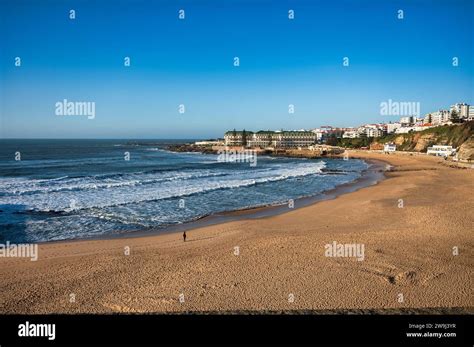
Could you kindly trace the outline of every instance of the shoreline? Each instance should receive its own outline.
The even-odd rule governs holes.
[[[350,193],[378,183],[387,177],[383,174],[388,163],[382,160],[355,158],[350,158],[361,160],[369,165],[367,169],[362,170],[361,176],[350,182],[341,184],[329,190],[312,195],[294,199],[294,208],[289,209],[286,204],[271,204],[215,213],[199,217],[197,219],[178,224],[168,225],[161,227],[156,227],[124,231],[112,234],[101,235],[88,237],[35,242],[38,244],[47,244],[101,240],[125,239],[129,238],[153,236],[191,231],[200,228],[234,221],[247,220],[266,218],[282,214],[327,200],[334,199],[344,194]],[[340,158],[329,158],[333,160],[344,160]]]
[[[202,216],[194,220],[175,225],[170,225],[159,228],[154,228],[126,231],[119,233],[87,238],[82,238],[51,241],[45,241],[40,243],[63,242],[89,240],[104,240],[122,238],[128,238],[154,236],[173,233],[179,233],[185,231],[190,231],[204,227],[236,221],[248,220],[266,218],[282,214],[327,200],[334,199],[344,194],[350,193],[378,183],[386,178],[383,172],[387,163],[380,160],[366,160],[360,159],[369,164],[369,167],[361,172],[361,176],[351,182],[343,183],[329,190],[313,195],[294,199],[294,209],[288,208],[286,204],[272,204],[246,208],[216,213]]]
[[[60,313],[76,314],[97,313],[270,314],[275,312],[291,314],[425,314],[474,314],[472,284],[474,250],[473,217],[470,206],[474,203],[474,170],[460,170],[445,166],[439,158],[350,152],[351,156],[382,161],[394,166],[379,183],[283,213],[263,218],[246,218],[196,228],[189,232],[185,243],[177,233],[96,240],[63,241],[39,244],[39,261],[19,258],[0,258],[0,276],[5,279],[1,284],[0,313],[29,314]],[[362,262],[352,258],[333,258],[325,256],[324,244],[339,243],[365,244],[365,256]],[[76,298],[73,304],[67,299],[72,292]],[[453,255],[453,246],[459,247],[459,255]],[[296,298],[291,302],[287,299],[290,294]],[[400,209],[400,198],[405,205]],[[182,293],[186,301],[179,300]]]

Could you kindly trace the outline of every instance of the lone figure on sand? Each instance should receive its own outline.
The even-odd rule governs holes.
[[[186,239],[186,233],[184,230],[183,235],[183,240],[185,243]]]

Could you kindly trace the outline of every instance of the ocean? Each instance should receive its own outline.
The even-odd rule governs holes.
[[[167,145],[184,142],[177,140],[0,140],[0,242],[37,242],[105,236],[139,230],[153,230],[192,221],[208,215],[254,207],[287,203],[291,199],[313,196],[359,178],[368,165],[360,160],[279,158],[261,155],[257,157],[257,166],[252,166],[247,162],[220,162],[215,154],[177,153],[165,150]]]

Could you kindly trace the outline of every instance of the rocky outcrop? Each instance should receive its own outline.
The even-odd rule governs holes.
[[[280,150],[272,152],[269,152],[270,155],[283,157],[304,158],[310,158],[333,157],[340,157],[344,153],[345,149],[340,147],[334,146],[314,146],[312,150],[304,148],[305,149],[292,149]]]
[[[474,161],[474,135],[473,135],[459,147],[457,155],[458,155],[458,159],[464,161]]]
[[[202,153],[213,154],[217,153],[217,150],[213,150],[211,146],[203,146],[192,144],[178,144],[174,145],[170,145],[166,147],[169,151],[178,152],[193,152]]]
[[[384,145],[381,143],[377,142],[372,142],[374,143],[371,143],[369,148],[371,149],[369,150],[382,150],[384,149]]]

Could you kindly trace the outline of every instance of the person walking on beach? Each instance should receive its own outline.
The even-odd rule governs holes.
[[[183,240],[185,243],[186,239],[186,233],[184,230],[183,235]]]

